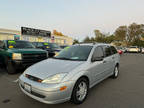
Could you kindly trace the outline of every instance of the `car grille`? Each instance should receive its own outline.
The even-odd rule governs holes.
[[[31,80],[34,81],[38,82],[42,82],[42,79],[35,77],[31,75],[25,74],[25,78],[26,77]]]
[[[39,53],[35,54],[23,54],[22,58],[23,56],[23,60],[43,60],[47,58],[47,54],[45,53]]]

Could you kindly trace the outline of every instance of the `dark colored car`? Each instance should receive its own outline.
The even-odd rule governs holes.
[[[48,58],[48,54],[47,51],[42,50],[40,49],[36,49],[31,43],[27,41],[15,40],[3,40],[5,41],[0,41],[0,63],[3,67],[5,66],[7,70],[7,72],[11,74],[16,72],[17,69],[22,69],[23,67],[23,69],[36,63],[43,60]]]
[[[40,42],[32,42],[33,46],[34,44],[36,48],[38,48],[48,51],[49,57],[52,57],[56,54],[61,51],[60,45],[59,47],[56,43]]]

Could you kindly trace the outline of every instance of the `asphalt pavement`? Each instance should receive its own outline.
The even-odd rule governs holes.
[[[22,72],[13,75],[9,75],[2,69],[0,69],[0,108],[51,108],[100,108],[144,108],[144,58],[144,54],[125,54],[121,56],[120,71],[119,77],[117,79],[113,79],[109,78],[100,83],[91,89],[90,90],[87,100],[82,104],[80,105],[75,105],[69,102],[61,103],[63,104],[50,105],[41,103],[23,94],[18,85],[17,80],[19,76]]]

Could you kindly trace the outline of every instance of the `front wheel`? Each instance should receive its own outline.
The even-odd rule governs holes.
[[[78,80],[75,85],[73,91],[71,98],[72,103],[76,104],[80,104],[84,102],[88,94],[89,85],[87,79],[86,78],[82,78]]]
[[[11,63],[7,63],[6,70],[7,68],[7,72],[8,74],[12,74],[16,73],[16,69],[15,68]]]
[[[114,74],[113,72],[112,78],[117,78],[119,74],[119,66],[117,64],[114,69]]]

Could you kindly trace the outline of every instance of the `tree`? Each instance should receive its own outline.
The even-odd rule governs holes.
[[[115,40],[119,41],[123,41],[126,40],[127,30],[127,26],[121,26],[117,28],[114,34],[115,34]]]
[[[115,36],[114,35],[110,35],[110,36],[105,37],[105,41],[106,43],[110,43],[114,41],[115,40]]]
[[[73,44],[78,44],[80,42],[76,39],[74,39]]]
[[[88,36],[83,40],[84,43],[88,43],[92,41],[91,40]]]
[[[93,37],[91,37],[90,40],[91,42],[95,42],[97,40]]]
[[[129,46],[130,45],[134,45],[132,44],[137,45],[141,45],[138,43],[141,43],[140,39],[141,40],[143,38],[144,34],[144,25],[143,24],[139,24],[134,23],[130,24],[127,28],[127,26],[121,26],[117,28],[114,34],[115,34],[115,40],[120,41],[124,43]]]
[[[56,35],[61,36],[65,36],[60,32],[56,31],[58,30],[53,30],[53,34]]]
[[[99,31],[101,30],[94,30],[95,37],[101,37],[103,34]]]
[[[60,32],[59,31],[59,36],[63,36],[64,35]]]
[[[144,25],[142,24],[139,25],[139,24],[134,23],[128,26],[128,32],[127,39],[129,43],[132,43],[136,41],[140,40],[143,35],[144,31]]]
[[[57,30],[53,30],[53,34],[56,35],[58,34]]]

